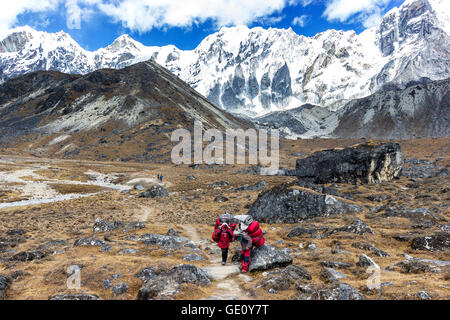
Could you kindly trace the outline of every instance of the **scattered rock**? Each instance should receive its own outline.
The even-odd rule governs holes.
[[[145,189],[144,186],[143,186],[140,184],[135,184],[133,187],[133,189],[139,191],[143,191]]]
[[[103,282],[103,286],[104,290],[108,290],[111,287],[112,283],[110,279],[105,279],[101,282]]]
[[[297,172],[297,176],[300,181],[321,184],[336,182],[358,183],[378,183],[391,180],[399,176],[404,162],[404,157],[399,144],[395,143],[377,143],[370,142],[343,149],[336,149],[320,151],[306,158],[298,159],[296,164]]]
[[[363,250],[369,251],[376,255],[376,256],[385,257],[389,256],[389,254],[383,251],[368,243],[356,242],[352,244],[352,248],[353,247]]]
[[[281,272],[279,276],[271,277],[262,281],[262,282],[259,286],[276,292],[290,289],[291,285],[293,285],[298,279],[305,280],[311,280],[312,278],[310,274],[302,267],[297,265],[290,265]]]
[[[183,255],[182,260],[190,261],[188,262],[197,261],[206,260],[205,258],[198,254],[192,253],[191,254]]]
[[[144,281],[145,280],[147,280],[157,276],[157,274],[153,267],[147,267],[138,272],[135,276],[137,278],[139,278]]]
[[[56,295],[53,297],[48,300],[100,300],[98,296],[97,295],[87,294],[59,294],[61,295]]]
[[[178,292],[180,285],[184,283],[189,283],[199,285],[209,285],[210,281],[206,273],[193,265],[182,264],[158,275],[154,277],[145,280],[138,294],[137,300],[162,299],[166,299],[171,298],[174,294]]]
[[[302,236],[306,234],[312,237],[312,238],[316,238],[317,236],[317,229],[300,227],[299,227],[292,229],[288,235],[286,236],[291,237],[295,237]]]
[[[82,238],[84,239],[79,239],[75,241],[74,246],[99,246],[97,247],[107,246],[106,242],[103,241],[98,239],[90,238]]]
[[[184,247],[196,248],[196,246],[193,242],[186,238],[178,236],[159,235],[155,234],[143,234],[138,240],[142,242],[147,245],[157,245],[161,246],[166,249],[170,249],[175,250]]]
[[[7,287],[9,283],[9,279],[5,276],[1,274],[0,275],[0,300],[4,300],[6,293]]]
[[[450,234],[446,232],[440,232],[431,236],[427,236],[417,237],[413,239],[411,243],[411,247],[416,250],[440,251],[444,250],[448,250],[450,247]]]
[[[6,233],[8,236],[21,235],[25,234],[26,232],[25,230],[21,229],[11,229],[6,232]]]
[[[141,222],[132,222],[125,224],[122,230],[124,231],[122,232],[128,232],[134,230],[140,229],[144,229],[145,228],[145,224]]]
[[[96,219],[94,224],[93,229],[94,233],[105,232],[112,231],[118,228],[123,225],[121,222],[115,221],[114,223],[110,223],[102,220],[100,219]]]
[[[213,184],[209,184],[206,186],[212,188],[224,186],[228,186],[230,185],[228,181],[218,181],[220,182],[211,183]]]
[[[250,185],[246,184],[246,185],[235,188],[234,191],[249,191],[260,190],[265,188],[267,184],[265,181],[260,181],[254,185]]]
[[[169,195],[168,191],[163,187],[159,185],[155,185],[140,194],[139,193],[139,198],[147,198],[164,197],[168,197]]]
[[[179,236],[180,232],[181,231],[176,231],[172,228],[169,228],[169,229],[166,234],[168,236]]]
[[[230,200],[226,197],[222,195],[218,195],[220,196],[215,197],[214,201],[217,202],[225,202]]]
[[[366,267],[373,266],[378,267],[378,266],[371,258],[364,254],[361,254],[359,258],[359,260],[356,264],[357,266],[362,267]]]
[[[336,270],[332,268],[327,267],[323,267],[320,273],[320,279],[325,282],[338,282],[339,280],[347,278],[345,275]]]
[[[325,233],[322,237],[327,237],[332,235],[336,233],[343,232],[354,233],[359,235],[363,235],[367,233],[375,234],[375,232],[370,229],[365,222],[357,218],[355,218],[353,222],[349,225],[342,227],[334,229]]]
[[[422,300],[430,300],[432,299],[430,295],[425,291],[421,291],[417,293],[414,296],[419,299]]]
[[[347,213],[358,212],[363,209],[359,206],[347,203],[332,196],[317,193],[313,191],[285,184],[282,184],[260,194],[255,202],[249,207],[248,214],[254,217],[258,221],[266,223],[295,223],[300,221],[317,217],[326,217],[331,215],[335,215]]]
[[[135,254],[139,251],[138,250],[131,248],[123,248],[125,249],[121,249],[119,252],[119,254]]]
[[[24,262],[42,259],[46,257],[48,254],[47,252],[36,250],[38,251],[26,251],[20,252],[12,256],[9,260],[12,261],[20,261]]]
[[[353,265],[351,263],[347,263],[338,261],[323,261],[319,264],[322,266],[328,268],[345,269],[349,268]]]
[[[321,287],[316,285],[310,284],[306,285],[302,283],[297,283],[296,288],[299,294],[296,298],[303,300],[365,300],[365,297],[353,287],[347,284],[343,283],[334,284],[328,287]]]
[[[405,273],[411,273],[415,274],[424,273],[438,273],[442,272],[445,268],[450,269],[450,261],[435,260],[425,259],[419,259],[412,257],[408,255],[405,255],[405,260],[400,262],[393,266],[387,269],[392,270],[399,269],[400,272]]]
[[[126,284],[122,283],[113,287],[112,289],[115,294],[120,295],[128,292],[128,285]]]

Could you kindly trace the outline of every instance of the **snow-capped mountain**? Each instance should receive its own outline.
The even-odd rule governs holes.
[[[168,69],[217,105],[228,110],[253,116],[260,116],[269,112],[297,108],[308,103],[336,111],[351,100],[368,96],[378,91],[405,87],[412,82],[421,82],[450,78],[450,21],[448,0],[406,0],[403,5],[388,12],[378,26],[360,33],[330,30],[310,38],[296,34],[292,29],[278,29],[248,28],[244,26],[224,28],[204,39],[195,50],[189,51],[180,50],[173,46],[157,47],[147,47],[125,35],[120,37],[107,47],[93,52],[86,51],[64,32],[53,34],[39,32],[27,27],[16,29],[0,43],[0,81],[36,70],[56,70],[67,73],[86,73],[102,68],[121,68],[145,60],[152,59]]]

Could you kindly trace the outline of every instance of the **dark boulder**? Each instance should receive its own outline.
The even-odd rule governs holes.
[[[214,201],[217,202],[225,202],[230,200],[226,197],[222,195],[218,195],[220,196],[215,197]]]
[[[292,258],[288,255],[280,250],[270,245],[266,244],[260,247],[252,249],[251,258],[251,262],[249,268],[249,272],[256,271],[262,271],[282,267],[286,267],[292,263]],[[234,261],[240,261],[240,256],[238,251],[232,259]]]
[[[196,245],[190,240],[186,238],[178,236],[159,235],[155,234],[143,234],[138,240],[149,246],[154,245],[158,245],[166,249],[175,250],[183,248],[183,247],[196,248]]]
[[[320,279],[325,282],[329,283],[334,282],[339,282],[339,280],[347,278],[345,275],[336,270],[332,268],[327,267],[323,267],[320,273]]]
[[[9,283],[9,279],[5,276],[0,274],[0,300],[4,300],[4,299],[6,295],[6,290]]]
[[[352,247],[357,248],[363,250],[369,251],[376,255],[381,257],[385,257],[389,256],[389,254],[368,243],[356,242],[352,244]]]
[[[259,286],[269,290],[270,291],[278,291],[287,290],[298,280],[308,280],[308,281],[312,279],[311,275],[302,267],[298,265],[290,265],[281,272],[279,276],[273,276],[269,278],[264,280]]]
[[[287,236],[290,237],[297,237],[305,235],[307,235],[313,238],[316,238],[317,236],[317,229],[313,228],[310,228],[298,227],[293,229],[292,229]]]
[[[322,287],[312,284],[306,285],[300,282],[296,284],[296,288],[298,292],[297,299],[306,300],[365,300],[365,297],[353,287],[345,283],[337,283],[326,287]]]
[[[319,264],[322,266],[327,268],[340,269],[346,269],[351,267],[352,265],[353,264],[337,261],[323,261]]]
[[[139,193],[139,198],[147,198],[164,197],[168,197],[169,195],[168,191],[163,187],[159,185],[156,185],[143,192],[140,194]]]
[[[115,294],[120,295],[126,293],[127,293],[129,288],[127,284],[122,283],[113,287],[112,289]]]
[[[98,296],[90,294],[62,294],[58,295],[54,295],[56,296],[50,298],[49,300],[100,300]]]
[[[145,228],[145,224],[141,222],[129,222],[131,223],[126,223],[123,228],[123,232],[128,232],[134,230],[140,229],[144,229]]]
[[[24,262],[42,259],[48,255],[48,253],[43,251],[37,250],[35,251],[26,251],[20,252],[12,256],[9,260],[12,261],[19,261]]]
[[[265,181],[261,181],[253,185],[246,184],[246,185],[235,188],[234,191],[249,191],[260,190],[265,188],[267,184]]]
[[[323,184],[336,182],[355,183],[378,183],[391,180],[399,176],[404,162],[404,157],[399,144],[395,143],[377,143],[369,142],[342,149],[335,149],[320,151],[307,158],[298,159],[296,164],[297,176],[300,182],[310,182],[319,184]]]
[[[142,286],[139,291],[137,299],[139,300],[160,299],[170,299],[173,295],[179,291],[180,285],[186,283],[199,285],[203,286],[211,284],[206,272],[193,265],[182,264],[169,270],[145,279]]]
[[[450,234],[447,232],[440,232],[430,236],[423,236],[412,239],[411,246],[413,249],[418,250],[439,251],[446,250],[450,249]]]
[[[266,223],[295,223],[300,221],[317,217],[325,217],[340,214],[358,212],[364,210],[356,205],[348,203],[342,199],[324,194],[320,194],[310,190],[286,184],[282,184],[275,187],[260,194],[255,202],[249,208],[248,213],[256,220]]]
[[[353,222],[349,225],[337,228],[325,233],[325,234],[321,236],[324,237],[332,235],[336,233],[342,232],[353,233],[360,235],[363,235],[367,233],[374,234],[376,233],[370,229],[365,222],[357,218],[355,218]]]
[[[93,228],[94,233],[105,232],[112,231],[118,228],[123,225],[121,222],[115,221],[114,223],[110,223],[106,221],[104,221],[100,219],[96,219],[94,223]]]

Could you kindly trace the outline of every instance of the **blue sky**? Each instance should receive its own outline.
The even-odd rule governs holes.
[[[358,33],[369,27],[377,24],[382,16],[393,7],[401,5],[404,0],[236,0],[41,0],[14,0],[10,4],[2,3],[4,7],[0,13],[0,37],[4,36],[10,28],[24,25],[28,25],[36,29],[49,32],[66,31],[85,49],[94,50],[106,46],[119,36],[126,33],[146,45],[154,45],[159,46],[172,44],[181,49],[193,49],[208,35],[224,26],[239,25],[284,28],[292,27],[296,33],[308,36],[312,36],[327,29],[354,30]]]

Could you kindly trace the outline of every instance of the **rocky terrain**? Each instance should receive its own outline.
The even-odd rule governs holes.
[[[192,129],[195,120],[201,121],[205,129],[214,128],[223,131],[230,128],[248,128],[250,124],[227,113],[212,104],[181,80],[153,61],[145,61],[120,70],[108,69],[98,70],[83,76],[64,74],[57,72],[37,72],[18,77],[0,85],[0,145],[38,156],[48,156],[64,158],[76,158],[98,160],[145,161],[162,159],[167,160],[175,143],[170,141],[172,132],[177,128]]]
[[[400,174],[395,170],[385,179],[371,183],[348,181],[315,184],[310,182],[301,184],[296,176],[260,176],[254,168],[246,166],[179,166],[157,163],[78,161],[4,155],[0,159],[0,298],[6,299],[340,299],[449,299],[450,278],[448,173],[450,164],[448,138],[398,141],[405,160]],[[232,243],[232,253],[226,266],[220,265],[220,250],[211,239],[215,218],[226,211],[236,214],[251,214],[259,219],[265,233],[266,245],[254,253],[251,273],[244,275],[239,273],[239,264],[233,255],[240,248],[237,243]],[[316,140],[283,141],[281,153],[281,165],[296,171],[296,162],[307,163],[308,157],[318,157],[320,150],[353,146],[362,140]],[[380,287],[370,286],[378,269],[380,277]],[[157,174],[163,174],[164,180],[160,184],[156,178]]]

